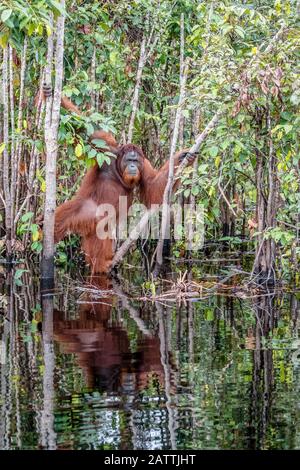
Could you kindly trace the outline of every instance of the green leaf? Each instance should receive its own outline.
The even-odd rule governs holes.
[[[116,51],[111,51],[109,57],[110,62],[113,66],[116,65],[117,61],[118,52]]]
[[[58,1],[54,0],[49,0],[50,5],[54,8],[53,9],[54,13],[59,14],[64,14],[64,10],[62,6]]]
[[[25,213],[21,218],[21,221],[24,222],[26,222],[32,218],[34,214],[33,212],[29,212]]]
[[[110,26],[103,22],[100,22],[98,25],[103,31],[108,32],[110,30]],[[101,44],[102,37],[98,34],[96,37],[96,39],[98,43],[100,42]]]
[[[92,142],[93,144],[97,146],[97,147],[102,149],[107,148],[107,143],[102,139],[93,139]]]
[[[213,309],[207,309],[205,312],[205,319],[208,321],[213,321],[214,319],[214,313]]]
[[[7,9],[3,10],[3,11],[1,15],[1,19],[3,23],[6,22],[11,15],[12,13],[12,9]]]
[[[218,155],[215,159],[215,166],[218,168],[220,165],[221,161],[221,157],[219,156]]]
[[[31,245],[31,249],[36,252],[39,253],[42,251],[42,247],[43,247],[42,243],[39,241],[34,241]]]
[[[208,150],[211,157],[215,158],[217,155],[219,151],[218,147],[216,146],[214,146],[208,149]]]
[[[94,132],[94,128],[91,124],[87,124],[86,127],[87,135],[89,136],[93,134]]]
[[[293,129],[293,125],[289,124],[286,124],[282,126],[284,129],[286,134],[287,134]]]
[[[78,158],[82,156],[83,152],[83,148],[81,144],[79,143],[78,143],[75,148],[75,154],[77,158],[78,156]]]
[[[98,153],[96,159],[99,166],[101,168],[104,163],[108,163],[106,164],[110,165],[111,161],[110,157],[105,153]]]
[[[0,36],[0,46],[3,48],[5,48],[7,45],[9,37],[9,33],[5,32],[7,33],[2,33]]]
[[[206,174],[208,173],[208,169],[209,165],[207,164],[200,164],[198,167],[198,173],[201,174]]]
[[[223,34],[225,35],[232,31],[233,30],[233,26],[231,25],[227,25],[223,27],[222,30]]]
[[[14,276],[14,279],[17,280],[21,278],[24,272],[28,272],[28,270],[22,269],[17,269]]]
[[[243,29],[239,26],[236,26],[235,30],[236,34],[237,34],[242,38],[244,38],[245,37],[245,33]]]
[[[95,149],[91,149],[88,153],[88,158],[93,158],[97,155],[97,151]]]

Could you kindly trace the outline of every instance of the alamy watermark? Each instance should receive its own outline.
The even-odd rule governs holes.
[[[137,203],[130,206],[129,210],[127,210],[128,201],[126,196],[119,196],[119,204],[117,208],[111,204],[101,204],[97,207],[96,214],[97,224],[96,231],[98,239],[103,240],[108,239],[113,239],[126,240],[133,229],[135,229],[140,222],[143,216],[149,211],[149,220],[138,235],[143,239],[159,240],[161,233],[161,215],[163,211],[163,205],[153,205],[148,209],[142,204]],[[184,241],[187,245],[189,250],[198,250],[203,247],[204,239],[204,208],[202,204],[177,204],[175,203],[168,206],[167,211],[168,215],[166,231],[164,238],[169,240],[172,236],[177,241]],[[173,227],[173,232],[170,228]]]

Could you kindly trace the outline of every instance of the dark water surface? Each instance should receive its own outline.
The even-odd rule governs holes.
[[[258,297],[245,299],[214,295],[207,299],[180,305],[131,300],[121,292],[116,295],[109,291],[95,299],[91,292],[74,289],[74,283],[70,278],[62,282],[54,298],[46,297],[42,306],[38,285],[27,272],[22,275],[23,286],[16,286],[12,274],[4,276],[0,297],[1,380],[0,401],[0,449],[293,449],[300,448],[300,372],[299,301],[295,295],[278,296],[271,293]]]

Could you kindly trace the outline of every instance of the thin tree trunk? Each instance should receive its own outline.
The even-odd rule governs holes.
[[[271,132],[272,128],[271,123],[270,106],[270,102],[267,111],[267,126],[268,132],[269,154],[268,176],[269,184],[269,191],[267,207],[267,218],[266,216],[267,224],[267,228],[272,229],[276,227],[276,221],[278,198],[278,180],[276,171],[277,167],[277,161],[276,157],[274,153],[273,142]],[[275,269],[276,247],[274,239],[267,239],[266,242],[266,262],[268,273],[268,281],[275,282]]]
[[[170,206],[171,198],[174,182],[174,156],[178,139],[179,132],[179,128],[183,104],[185,96],[185,90],[188,70],[188,66],[189,65],[185,64],[185,68],[180,87],[180,93],[178,105],[176,113],[175,123],[174,128],[173,135],[170,152],[169,167],[169,171],[168,178],[164,193],[163,200],[161,232],[160,238],[158,242],[157,249],[156,260],[158,266],[161,266],[163,262],[163,247],[164,241],[167,237],[170,237]]]
[[[200,111],[200,107],[197,107],[195,111],[194,112],[194,118],[192,124],[192,132],[193,136],[194,136],[198,135],[199,129],[201,112]],[[196,158],[193,164],[193,168],[192,183],[191,187],[193,188],[196,184],[197,177],[198,159],[199,158]],[[194,196],[191,191],[189,198],[189,203],[191,208],[195,208],[196,201],[195,196]],[[192,232],[193,220],[191,216],[190,216],[187,221],[188,226],[187,229],[187,233],[190,235]],[[188,242],[188,246],[189,256],[190,258],[191,254],[193,247],[193,242],[189,235]]]
[[[185,62],[184,57],[185,45],[184,24],[184,13],[181,14],[180,23],[180,87],[184,79],[184,70]],[[183,149],[184,143],[184,116],[181,114],[179,130],[179,147]]]
[[[15,238],[14,221],[15,198],[16,186],[16,174],[17,172],[15,144],[15,124],[14,101],[14,93],[13,84],[14,80],[13,73],[13,54],[11,45],[9,45],[9,90],[10,110],[11,132],[11,148],[10,154],[11,178],[11,190],[10,188],[11,196],[11,216],[12,236],[13,240]]]
[[[44,449],[54,450],[56,447],[56,435],[54,429],[54,377],[55,357],[53,339],[53,296],[42,296],[43,320],[43,347],[44,363],[43,386],[43,407],[41,415],[41,421],[40,425],[41,429],[41,443]]]
[[[96,79],[96,46],[94,46],[93,51],[92,61],[91,66],[91,78],[93,85],[95,85]],[[95,111],[96,105],[96,92],[94,88],[93,88],[91,92],[91,106]]]
[[[17,126],[18,132],[22,133],[21,132],[22,122],[23,106],[25,83],[26,60],[27,50],[27,40],[25,37],[24,41],[23,50],[21,60],[20,83],[20,89],[18,115]],[[18,171],[20,163],[22,150],[22,142],[18,141],[16,148],[15,170],[16,178],[16,191],[14,215],[14,224],[15,228],[22,211],[18,216],[19,201],[20,195],[20,172]]]
[[[63,71],[64,35],[64,14],[57,19],[56,26],[55,72],[55,83],[53,100],[49,96],[46,103],[45,130],[46,156],[46,192],[45,199],[44,222],[43,254],[42,259],[42,277],[47,283],[52,284],[54,279],[54,222],[56,202],[56,178],[57,138],[60,113],[61,93],[62,89]],[[47,65],[45,73],[46,83],[51,83],[51,77],[53,50],[53,33],[48,39],[48,44]],[[65,3],[64,0],[60,0],[63,8]]]
[[[3,182],[5,202],[5,217],[6,239],[6,255],[9,262],[11,260],[12,252],[12,215],[11,202],[10,179],[10,170],[9,147],[9,103],[8,80],[8,47],[6,46],[3,50],[3,66],[2,70],[3,78],[2,76],[3,90],[3,140],[5,147],[3,153]]]
[[[266,161],[264,155],[257,151],[256,186],[257,184],[257,200],[256,215],[258,227],[257,228],[258,234],[255,259],[253,269],[253,273],[255,273],[260,283],[274,283],[276,278],[275,271],[275,266],[276,248],[275,241],[270,238],[265,240],[265,230],[276,228],[276,220],[278,200],[278,180],[276,172],[276,158],[274,153],[271,129],[270,102],[268,103],[266,121],[268,136],[269,155],[268,156],[268,172],[266,176],[263,174],[265,173]]]
[[[135,118],[137,113],[139,96],[141,85],[142,76],[143,70],[146,60],[147,55],[146,52],[146,39],[144,35],[141,43],[140,54],[137,72],[135,87],[133,96],[131,104],[132,110],[128,130],[127,139],[127,143],[130,143],[132,140],[134,125]]]

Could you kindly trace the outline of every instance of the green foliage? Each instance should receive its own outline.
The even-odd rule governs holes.
[[[18,269],[15,271],[14,278],[15,285],[20,286],[24,285],[23,284],[22,279],[23,274],[29,271],[25,269]]]
[[[42,37],[45,33],[49,36],[52,32],[49,23],[49,18],[51,11],[56,18],[62,11],[62,8],[59,1],[53,0],[2,0],[0,7],[0,17],[1,21],[0,34],[0,46],[5,47],[9,41],[14,47],[18,48],[21,40],[24,35],[31,37],[37,36]]]
[[[255,217],[257,198],[256,177],[257,155],[263,155],[267,163],[269,152],[269,143],[265,108],[270,107],[271,133],[279,191],[278,227],[266,230],[265,238],[272,236],[286,255],[294,244],[299,210],[299,120],[300,80],[298,68],[300,36],[296,2],[288,1],[245,2],[239,3],[231,0],[200,2],[185,0],[171,4],[167,1],[139,0],[133,4],[127,0],[115,2],[78,1],[66,5],[67,15],[65,35],[64,92],[83,112],[80,116],[62,110],[59,131],[58,186],[58,203],[73,195],[84,172],[97,162],[99,166],[110,163],[114,156],[105,150],[102,140],[90,138],[95,130],[100,128],[112,132],[118,141],[124,138],[128,128],[142,37],[146,36],[148,48],[154,39],[155,45],[144,66],[133,140],[142,146],[148,158],[158,165],[168,157],[173,121],[179,97],[180,17],[184,12],[185,54],[190,62],[183,116],[183,145],[188,148],[194,141],[195,135],[200,132],[218,109],[224,110],[224,116],[202,145],[196,177],[190,168],[186,170],[179,192],[186,202],[190,197],[203,204],[205,211],[206,239],[218,239],[236,246],[242,232],[244,237],[251,238],[246,223]],[[19,58],[25,35],[28,42],[28,52],[25,82],[26,96],[30,109],[34,109],[33,100],[39,85],[40,74],[45,63],[47,35],[51,34],[49,23],[50,12],[56,17],[61,11],[60,2],[53,0],[4,0],[0,7],[0,43],[2,47],[10,42]],[[25,167],[28,171],[33,145],[37,150],[40,162],[36,176],[38,188],[38,208],[42,206],[45,188],[43,155],[44,149],[43,128],[35,129],[35,113],[23,116],[21,129],[16,130],[17,141],[22,143],[27,162]],[[40,251],[40,239],[32,241],[32,236],[37,238],[34,217],[20,220],[18,226],[19,237],[29,231],[33,250]],[[222,229],[228,208],[222,190],[236,215],[234,221],[235,233],[225,234]],[[266,49],[283,24],[286,28],[286,34],[269,53]],[[17,107],[19,88],[19,73],[17,65],[14,70]],[[3,155],[4,144],[0,142],[0,159]],[[289,235],[282,233],[282,225],[288,228]],[[257,238],[252,236],[250,243],[255,244]]]

